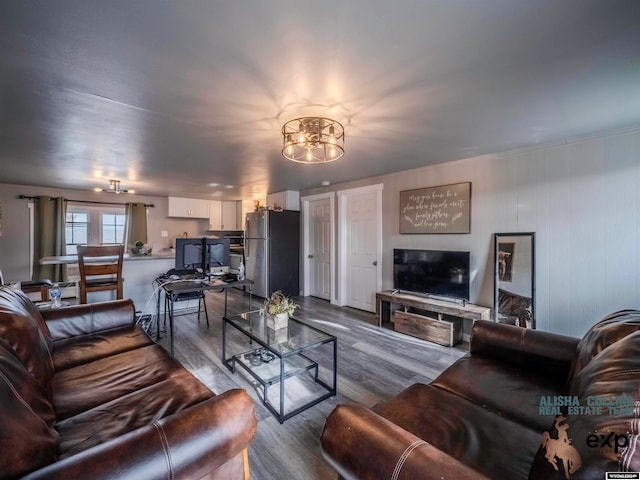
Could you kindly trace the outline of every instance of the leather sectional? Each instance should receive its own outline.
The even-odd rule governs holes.
[[[136,323],[133,304],[130,299],[40,312],[24,294],[7,287],[0,288],[0,478],[29,478],[152,479],[183,478],[248,479],[247,449],[256,431],[255,404],[244,390],[237,389],[216,395],[151,340]]]
[[[484,321],[476,321],[473,327],[469,354],[457,361],[430,384],[414,384],[394,397],[370,409],[354,404],[338,405],[328,418],[321,438],[323,454],[332,466],[346,479],[520,479],[603,479],[606,472],[640,471],[639,425],[640,409],[640,311],[623,311],[608,316],[590,329],[582,339]]]

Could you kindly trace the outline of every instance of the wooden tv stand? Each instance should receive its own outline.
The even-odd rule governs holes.
[[[461,303],[416,295],[390,290],[376,293],[376,313],[378,314],[379,326],[386,324],[393,323],[394,330],[451,347],[462,339],[463,319],[478,320],[490,320],[490,308],[468,303]],[[398,305],[402,309],[394,310],[392,305]]]

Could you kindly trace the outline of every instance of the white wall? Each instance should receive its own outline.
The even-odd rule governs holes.
[[[492,307],[493,289],[493,267],[492,234],[496,232],[536,232],[536,312],[538,329],[579,336],[606,314],[622,308],[640,308],[640,127],[630,130],[604,133],[591,137],[479,157],[332,186],[333,190],[383,182],[383,288],[392,288],[392,248],[419,248],[465,250],[471,251],[473,276],[470,301]],[[399,191],[467,181],[472,181],[472,216],[471,235],[399,235]],[[330,189],[314,189],[302,195],[319,193]],[[340,161],[349,162],[347,153]]]

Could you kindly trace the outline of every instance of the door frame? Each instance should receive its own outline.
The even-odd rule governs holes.
[[[376,184],[365,186],[342,190],[337,191],[338,201],[338,259],[337,272],[344,272],[343,278],[346,278],[347,256],[347,234],[348,230],[347,225],[347,208],[350,197],[363,194],[372,193],[376,193],[376,260],[377,264],[376,275],[376,292],[381,291],[382,287],[382,196],[383,184]],[[337,305],[345,306],[347,297],[347,282],[343,281],[339,283],[337,291]]]
[[[310,202],[328,198],[330,203],[330,296],[330,304],[337,304],[337,299],[335,286],[336,282],[335,275],[336,250],[335,235],[335,227],[336,221],[335,216],[335,191],[300,197],[302,212],[303,237],[302,262],[303,296],[310,296],[310,278],[311,270],[309,266],[310,242],[310,230],[309,225],[310,215],[309,211],[310,207]]]

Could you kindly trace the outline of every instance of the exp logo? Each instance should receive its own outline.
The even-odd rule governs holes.
[[[586,441],[587,446],[591,448],[607,448],[614,449],[615,453],[619,453],[620,450],[626,448],[629,444],[629,437],[626,433],[618,434],[614,432],[610,432],[607,434],[599,434],[596,432],[587,436]]]

